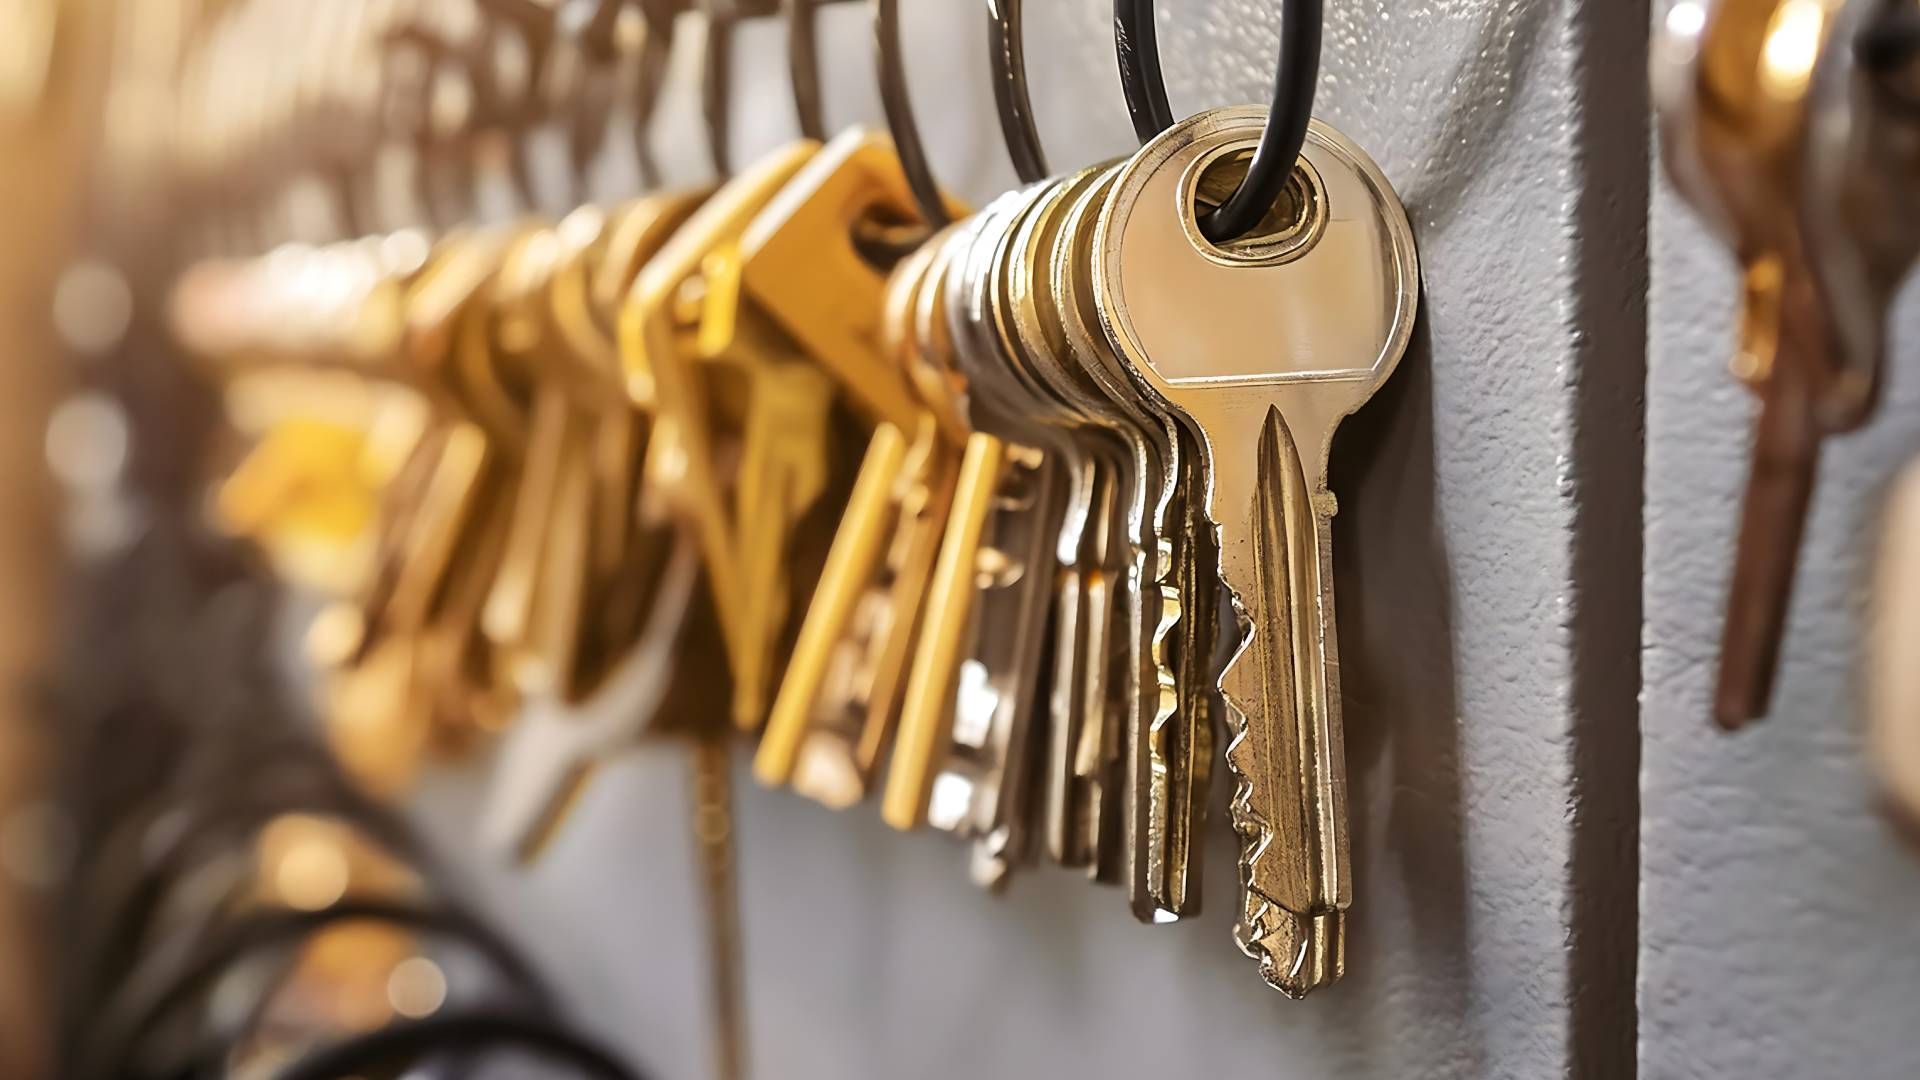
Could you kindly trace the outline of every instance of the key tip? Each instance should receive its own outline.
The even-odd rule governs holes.
[[[1722,731],[1729,733],[1740,731],[1764,717],[1767,711],[1766,695],[1744,692],[1739,688],[1722,685],[1715,699],[1712,712],[1713,723]]]

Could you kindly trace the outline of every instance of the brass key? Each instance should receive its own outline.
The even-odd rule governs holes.
[[[983,885],[1001,886],[1018,858],[1029,724],[1041,678],[1048,577],[1039,571],[1059,530],[1056,473],[1039,451],[981,431],[968,438],[934,578],[930,584],[882,808],[883,818],[896,828],[909,829],[928,823],[976,841],[974,875]],[[924,294],[921,342],[961,399],[969,395],[969,382],[950,357],[963,346],[968,254],[985,227],[1012,207],[1001,201],[953,233],[939,256]]]
[[[1028,414],[1041,422],[1063,426],[1093,468],[1092,500],[1081,562],[1073,579],[1081,586],[1076,664],[1059,663],[1071,624],[1057,612],[1054,721],[1047,774],[1045,829],[1050,855],[1065,865],[1086,866],[1094,876],[1115,881],[1120,877],[1123,733],[1144,731],[1153,714],[1142,714],[1142,661],[1150,659],[1155,642],[1146,629],[1149,618],[1157,631],[1166,608],[1156,589],[1143,594],[1141,584],[1148,581],[1141,498],[1158,456],[1148,445],[1144,416],[1128,413],[1103,393],[1080,357],[1052,278],[1075,206],[1101,187],[1110,170],[1090,169],[1050,184],[1007,239],[994,304],[1011,360],[1026,374],[1030,392],[1047,399]],[[1171,900],[1163,889],[1156,904],[1141,894],[1142,908],[1192,912],[1198,905]],[[1063,714],[1056,700],[1064,693],[1078,694],[1078,708]],[[1131,404],[1139,395],[1128,387],[1125,400]]]
[[[909,391],[901,415],[878,422],[755,759],[755,776],[769,786],[792,782],[797,791],[830,806],[845,806],[864,798],[897,721],[920,610],[945,522],[960,445]],[[880,335],[886,352],[869,384],[905,383],[915,345],[910,333],[912,307],[937,251],[927,244],[897,268],[885,287],[885,325]]]
[[[1240,108],[1203,113],[1166,131],[1123,168],[1096,228],[1091,268],[1099,312],[1116,349],[1144,384],[1178,408],[1200,438],[1206,454],[1204,501],[1220,539],[1220,567],[1246,637],[1220,680],[1233,733],[1226,759],[1237,780],[1231,813],[1241,837],[1245,896],[1241,940],[1269,984],[1295,997],[1338,979],[1344,967],[1344,916],[1352,901],[1330,543],[1335,502],[1326,481],[1330,442],[1339,421],[1365,403],[1396,366],[1411,337],[1418,296],[1416,257],[1408,218],[1378,168],[1344,137],[1317,122],[1311,129],[1286,198],[1252,239],[1219,246],[1201,238],[1196,194],[1212,172],[1229,175],[1259,139],[1265,110]]]
[[[1138,491],[1126,514],[1138,600],[1126,610],[1133,700],[1126,720],[1122,804],[1126,807],[1124,865],[1107,868],[1127,881],[1132,912],[1142,921],[1165,922],[1194,912],[1198,901],[1198,864],[1204,847],[1194,843],[1210,784],[1217,680],[1212,648],[1180,647],[1193,638],[1216,639],[1213,615],[1193,608],[1196,598],[1218,594],[1218,565],[1209,543],[1200,543],[1202,509],[1189,494],[1201,486],[1190,436],[1159,396],[1143,392],[1101,330],[1091,280],[1092,232],[1120,169],[1105,172],[1070,207],[1055,246],[1047,292],[1076,364],[1114,409],[1123,430],[1132,434]]]
[[[802,141],[771,155],[715,193],[674,235],[637,277],[622,311],[619,334],[629,392],[637,403],[654,403],[658,410],[646,460],[642,514],[647,521],[679,516],[699,544],[705,573],[723,628],[735,679],[733,719],[742,728],[758,727],[763,715],[767,670],[778,629],[753,618],[754,602],[739,560],[745,537],[722,479],[725,472],[713,416],[715,388],[709,384],[698,346],[700,312],[687,313],[684,291],[698,280],[713,250],[736,242],[753,218],[818,149],[817,144]]]

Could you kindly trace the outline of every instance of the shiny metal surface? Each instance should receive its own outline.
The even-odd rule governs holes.
[[[1418,304],[1418,264],[1406,215],[1378,168],[1347,140],[1322,124],[1311,129],[1304,160],[1324,201],[1324,226],[1310,200],[1296,229],[1243,251],[1213,246],[1198,232],[1195,196],[1208,165],[1256,141],[1263,113],[1245,109],[1206,113],[1171,129],[1122,169],[1097,231],[1092,270],[1102,323],[1141,384],[1169,401],[1203,441],[1208,465],[1203,488],[1208,519],[1218,529],[1221,574],[1233,596],[1245,640],[1220,679],[1233,735],[1225,756],[1237,784],[1230,809],[1242,838],[1243,942],[1270,984],[1296,997],[1338,979],[1344,968],[1344,914],[1352,902],[1344,747],[1333,612],[1330,527],[1335,505],[1327,486],[1327,460],[1335,426],[1373,394],[1405,353]]]

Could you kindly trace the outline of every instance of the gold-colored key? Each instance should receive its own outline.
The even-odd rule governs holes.
[[[919,597],[899,593],[922,588],[935,552],[946,499],[938,478],[951,476],[943,434],[907,375],[903,326],[933,253],[925,246],[891,278],[858,247],[862,229],[901,221],[913,213],[912,194],[889,141],[855,130],[831,141],[756,219],[742,241],[743,284],[753,303],[837,378],[847,398],[875,423],[855,487],[798,638],[754,765],[761,783],[790,783],[820,801],[841,807],[864,797],[897,714]]]
[[[795,790],[833,806],[864,796],[891,741],[902,710],[935,563],[942,544],[967,433],[945,381],[931,376],[915,324],[920,295],[928,286],[939,250],[930,243],[900,266],[889,282],[884,337],[925,408],[910,433],[885,422],[875,428],[862,478],[885,491],[877,521],[850,508],[841,528],[856,551],[857,569],[830,594],[824,577],[806,628],[820,634],[825,680],[821,686],[795,685],[795,703],[812,698],[814,705],[793,770]],[[824,606],[830,600],[851,609],[836,612]],[[866,536],[876,534],[880,541],[869,551]]]
[[[928,285],[929,313],[947,329],[945,340],[925,334],[930,356],[946,355],[949,374],[980,433],[970,438],[913,665],[882,816],[900,829],[930,824],[974,842],[972,877],[986,888],[1004,888],[1013,868],[1029,856],[1034,740],[1048,670],[1047,623],[1055,549],[1066,509],[1061,470],[1038,449],[990,433],[1016,430],[1012,417],[994,411],[999,402],[975,395],[992,349],[982,312],[984,273],[991,265],[997,231],[1017,212],[1024,192],[1004,197],[953,233]],[[966,350],[980,351],[979,362],[960,360]]]
[[[710,385],[708,366],[698,347],[702,310],[686,303],[685,290],[701,286],[709,257],[720,247],[735,244],[752,219],[817,151],[819,145],[804,140],[762,159],[705,201],[637,277],[621,315],[620,338],[630,393],[637,402],[654,402],[657,412],[647,454],[642,507],[646,517],[662,521],[667,512],[685,522],[697,541],[727,644],[735,682],[732,712],[736,726],[757,727],[763,718],[775,641],[784,629],[754,617],[755,600],[740,564],[746,543],[785,546],[783,537],[765,535],[778,530],[757,522],[749,538],[724,481],[729,465],[717,457],[722,449],[714,424],[714,407],[727,405],[725,388]],[[748,362],[740,371],[750,377],[762,368]]]
[[[1241,839],[1245,899],[1240,939],[1270,985],[1296,997],[1339,978],[1344,966],[1344,917],[1352,900],[1331,560],[1332,493],[1327,488],[1327,455],[1338,422],[1366,402],[1397,364],[1411,337],[1418,298],[1417,257],[1405,212],[1377,167],[1348,140],[1323,124],[1313,124],[1286,196],[1252,239],[1215,246],[1199,233],[1197,194],[1213,178],[1231,178],[1259,139],[1266,111],[1243,108],[1205,112],[1166,131],[1122,169],[1096,230],[1091,269],[1100,315],[1116,349],[1143,383],[1184,415],[1206,448],[1205,505],[1219,535],[1221,574],[1234,600],[1245,639],[1220,680],[1233,734],[1226,757],[1237,782],[1231,812]]]
[[[1211,782],[1217,670],[1209,641],[1218,637],[1215,627],[1218,567],[1196,492],[1202,485],[1190,434],[1159,397],[1143,391],[1102,331],[1091,279],[1093,232],[1119,171],[1116,166],[1074,199],[1054,246],[1049,287],[1059,324],[1077,365],[1116,412],[1120,430],[1131,434],[1139,492],[1125,514],[1135,601],[1126,607],[1123,633],[1129,647],[1129,707],[1125,715],[1125,759],[1122,789],[1112,797],[1124,807],[1124,849],[1104,855],[1107,875],[1126,881],[1133,915],[1145,922],[1164,923],[1196,912],[1203,845],[1195,843]]]

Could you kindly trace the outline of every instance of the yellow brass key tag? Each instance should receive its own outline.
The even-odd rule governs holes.
[[[831,140],[756,217],[740,241],[742,286],[749,297],[838,379],[853,400],[872,417],[912,432],[921,409],[899,366],[884,349],[881,331],[889,268],[876,265],[855,246],[861,223],[910,221],[915,215],[913,198],[892,143],[883,136],[855,128]]]

